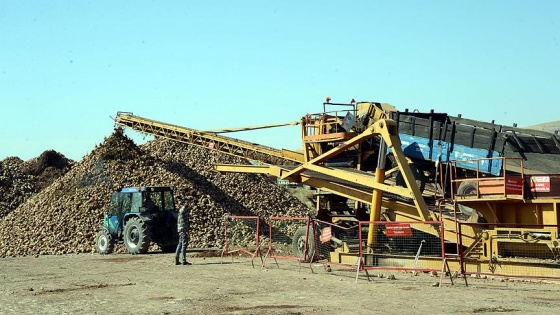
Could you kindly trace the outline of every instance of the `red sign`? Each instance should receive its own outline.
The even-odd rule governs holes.
[[[321,243],[325,243],[331,240],[332,236],[332,231],[330,226],[322,229],[321,235],[320,237]]]
[[[550,177],[548,176],[531,176],[531,181],[530,179],[531,187],[531,191],[534,192],[550,192]]]
[[[505,190],[506,194],[510,194],[521,195],[522,193],[523,183],[523,179],[520,177],[506,177],[505,184]]]
[[[409,224],[387,224],[386,227],[386,235],[389,236],[396,236],[394,237],[403,236],[411,236],[412,232],[411,228]]]

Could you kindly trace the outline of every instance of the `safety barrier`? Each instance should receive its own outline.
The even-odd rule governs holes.
[[[221,254],[222,262],[224,256],[236,253],[244,253],[250,255],[252,259],[251,262],[254,268],[254,258],[258,256],[261,261],[261,266],[263,266],[264,262],[261,254],[259,238],[260,230],[260,220],[258,216],[226,216],[224,219],[224,237],[225,235],[224,247]]]
[[[303,217],[269,217],[269,242],[268,250],[265,256],[263,266],[265,265],[268,258],[274,259],[275,264],[279,267],[277,259],[283,259],[294,260],[300,262],[304,262],[310,255],[308,248],[308,242],[312,234],[310,227],[310,222],[309,218]]]
[[[437,272],[443,274],[450,271],[445,259],[444,231],[442,222],[437,221],[427,222],[382,222],[359,222],[359,258],[356,279],[357,281],[360,270],[365,270],[369,280],[368,270],[382,269],[421,272]]]
[[[311,229],[312,235],[309,239],[308,250],[313,254],[311,259],[309,259],[312,272],[314,272],[313,267],[314,264],[322,264],[326,271],[331,271],[331,266],[335,266],[353,268],[359,267],[359,244],[360,240],[359,233],[359,227],[357,222],[347,221],[338,224],[317,220],[312,220]]]
[[[478,277],[483,276],[495,276],[517,278],[543,278],[560,279],[560,239],[558,239],[558,233],[560,226],[556,225],[497,224],[459,222],[458,226],[459,238],[459,251],[461,262],[462,274]]]
[[[237,253],[250,254],[253,267],[255,257],[259,257],[264,268],[268,258],[272,259],[279,269],[278,259],[296,261],[301,270],[301,263],[308,262],[312,273],[315,265],[320,264],[328,271],[334,266],[356,270],[356,282],[361,272],[365,272],[368,279],[370,270],[387,270],[421,272],[437,272],[440,276],[440,285],[444,276],[449,276],[452,284],[454,276],[462,275],[467,285],[467,276],[477,277],[492,276],[512,278],[543,278],[560,279],[560,242],[558,225],[535,225],[458,222],[455,227],[447,226],[447,236],[441,221],[423,222],[344,222],[336,224],[302,217],[273,217],[262,227],[258,216],[229,216],[224,219],[225,242],[221,256]],[[446,249],[443,243],[445,239],[455,244]],[[260,247],[268,249],[263,258]]]

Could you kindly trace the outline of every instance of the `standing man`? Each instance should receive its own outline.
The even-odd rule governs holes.
[[[177,220],[177,229],[179,236],[179,241],[176,249],[175,256],[175,265],[180,265],[179,258],[180,254],[182,254],[182,265],[191,265],[191,263],[186,261],[186,250],[188,243],[189,219],[189,214],[186,205],[186,200],[183,200],[182,203]]]

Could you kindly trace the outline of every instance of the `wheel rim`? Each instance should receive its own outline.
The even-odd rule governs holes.
[[[108,244],[107,237],[104,235],[103,235],[99,237],[98,246],[100,250],[106,250]]]
[[[129,244],[133,246],[133,247],[137,246],[137,245],[139,241],[139,232],[137,228],[135,226],[130,232]]]
[[[305,238],[304,236],[300,236],[297,242],[297,249],[302,255],[305,247]]]

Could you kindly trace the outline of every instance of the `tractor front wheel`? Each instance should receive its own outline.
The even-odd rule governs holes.
[[[96,250],[101,254],[103,255],[112,253],[114,249],[115,243],[110,234],[106,229],[102,229],[104,230],[99,231],[96,237],[96,241],[95,242],[96,246]]]
[[[147,225],[147,224],[138,218],[132,218],[127,221],[124,230],[124,244],[128,251],[132,254],[143,254],[147,252],[151,242],[151,234]]]

